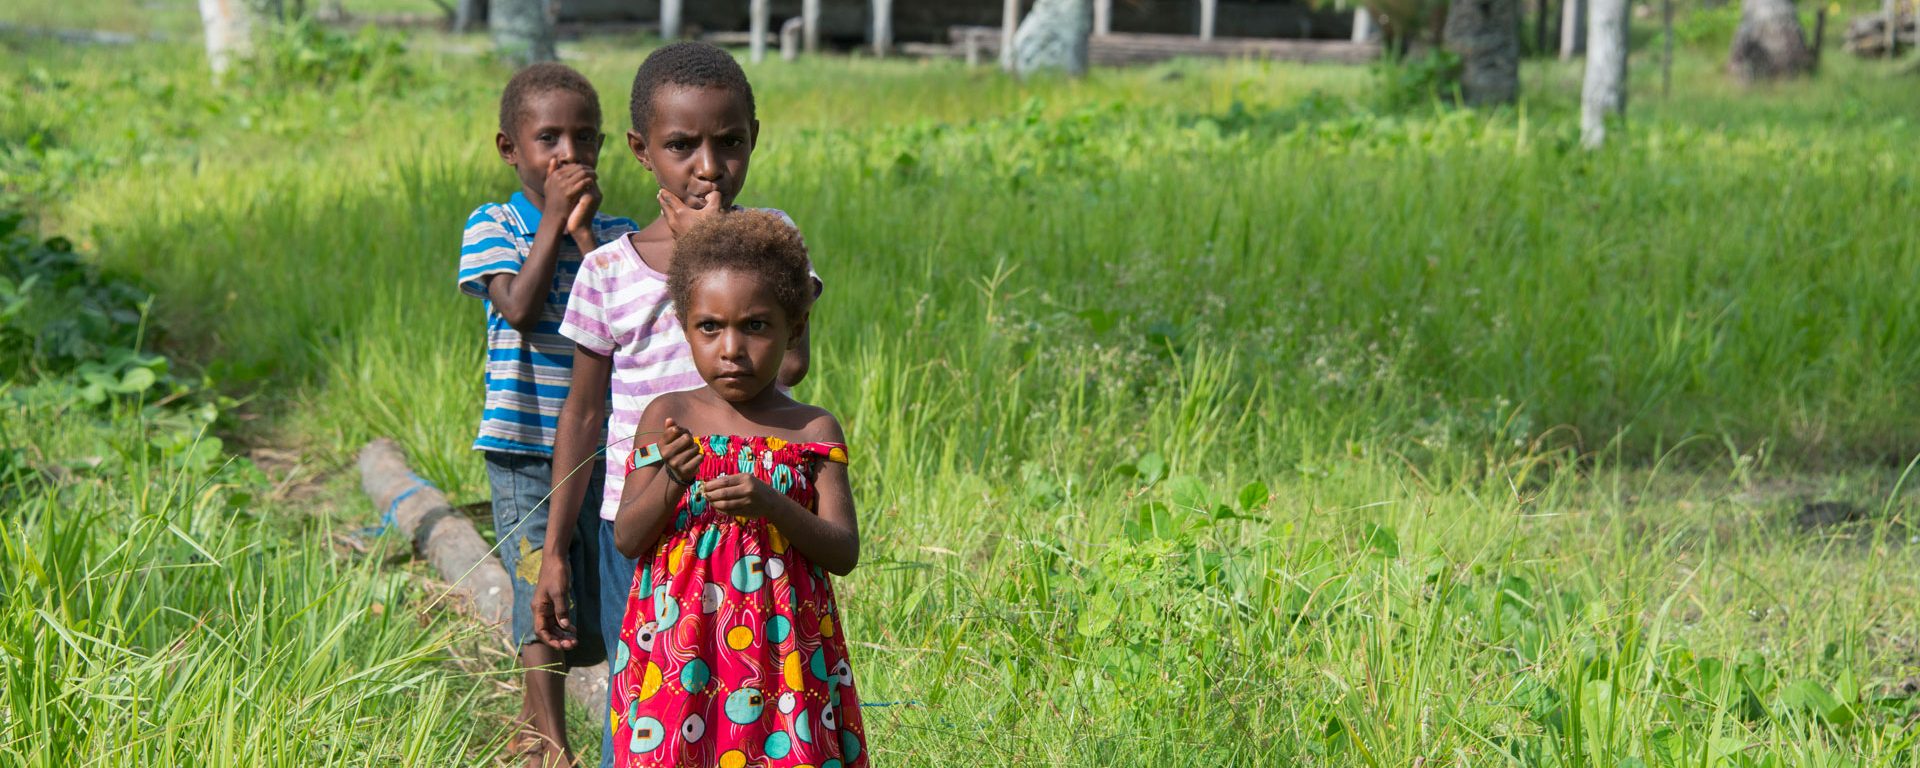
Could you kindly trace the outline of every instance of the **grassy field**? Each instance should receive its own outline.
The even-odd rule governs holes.
[[[1723,81],[1711,51],[1685,50],[1667,99],[1649,63],[1635,60],[1633,118],[1622,143],[1596,155],[1575,150],[1576,67],[1529,64],[1525,105],[1496,113],[1379,110],[1368,69],[1185,63],[1022,85],[952,64],[841,59],[751,67],[766,132],[743,203],[783,207],[801,224],[829,289],[816,314],[815,371],[799,393],[840,413],[854,445],[867,560],[841,587],[876,754],[884,765],[1439,764],[1771,766],[1920,765],[1920,602],[1912,466],[1920,450],[1920,236],[1912,161],[1920,120],[1907,77],[1833,56],[1820,80],[1746,92]],[[453,245],[468,210],[511,192],[511,174],[490,155],[492,105],[507,71],[457,52],[459,41],[423,36],[397,54],[376,37],[332,43],[357,69],[262,70],[215,90],[196,51],[143,44],[106,55],[11,39],[0,76],[0,184],[32,224],[154,292],[144,345],[177,361],[146,401],[93,406],[49,393],[46,371],[15,372],[0,422],[12,455],[0,490],[1,665],[0,755],[23,764],[470,764],[494,759],[509,662],[433,604],[435,589],[406,565],[342,548],[336,535],[375,519],[344,478],[300,494],[281,466],[239,458],[247,444],[299,450],[307,468],[336,469],[369,437],[392,434],[456,501],[483,500],[481,465],[468,448],[479,399],[480,307],[452,290]],[[600,86],[616,131],[639,44],[595,39],[566,52]],[[602,163],[609,210],[647,218],[650,181],[633,161]]]

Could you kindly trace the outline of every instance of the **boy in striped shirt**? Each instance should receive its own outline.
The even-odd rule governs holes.
[[[512,635],[526,676],[519,732],[513,745],[532,766],[570,766],[574,762],[565,731],[564,684],[567,667],[595,664],[606,654],[598,627],[598,585],[591,577],[575,583],[578,624],[588,626],[579,643],[546,643],[536,633],[531,614],[534,586],[548,550],[551,479],[560,475],[552,465],[556,422],[570,386],[574,344],[559,334],[565,308],[584,253],[636,229],[635,222],[598,213],[601,197],[594,168],[603,136],[597,93],[583,76],[562,64],[533,64],[512,77],[502,96],[496,149],[517,174],[522,188],[505,203],[482,204],[469,218],[463,237],[457,282],[462,293],[485,300],[487,324],[486,396],[475,449],[483,453],[493,494],[492,508],[499,553],[513,585]],[[596,561],[598,524],[569,539],[558,559],[586,566]],[[550,515],[555,524],[598,523],[589,515]],[[597,481],[601,469],[593,464],[579,469],[579,476]]]

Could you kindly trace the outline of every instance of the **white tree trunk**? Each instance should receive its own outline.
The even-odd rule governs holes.
[[[750,61],[757,64],[764,61],[766,53],[766,41],[769,25],[769,0],[750,0]]]
[[[1585,76],[1582,94],[1581,133],[1583,146],[1590,149],[1601,147],[1606,139],[1608,121],[1624,115],[1627,104],[1626,84],[1627,68],[1627,0],[1590,0],[1589,30]]]
[[[1792,0],[1743,0],[1741,20],[1733,39],[1729,65],[1732,72],[1743,81],[1768,80],[1807,74],[1812,71],[1813,58]]]
[[[819,17],[821,0],[803,0],[802,7],[803,33],[803,51],[809,55],[817,53],[819,45],[820,33]]]
[[[491,0],[488,17],[489,28],[496,51],[504,58],[521,66],[537,62],[556,60],[552,12],[550,0]]]
[[[1094,25],[1093,34],[1097,36],[1103,36],[1111,34],[1112,29],[1111,22],[1113,0],[1094,0]]]
[[[1591,0],[1563,0],[1561,24],[1560,59],[1569,60],[1582,54],[1585,48],[1587,7]]]
[[[1020,0],[1003,0],[1003,12],[1001,34],[1000,56],[1002,69],[1008,72],[1014,72],[1013,42],[1019,22],[1021,4]]]
[[[871,35],[874,53],[878,57],[884,57],[892,46],[892,0],[872,0],[873,24]]]
[[[245,58],[253,53],[255,36],[269,23],[278,18],[280,8],[278,0],[198,0],[203,22],[206,50],[210,68],[216,77],[224,74],[234,62]]]
[[[1085,75],[1089,61],[1089,43],[1092,29],[1090,0],[1036,0],[1033,9],[1020,24],[1014,39],[1015,73],[1022,77],[1044,70],[1062,71],[1073,76]]]
[[[1209,41],[1214,39],[1217,16],[1217,0],[1200,0],[1200,15],[1199,36],[1202,41]]]
[[[664,40],[672,40],[680,37],[682,30],[682,0],[661,0],[660,34]]]
[[[1380,30],[1371,13],[1364,7],[1357,7],[1354,12],[1353,27],[1351,38],[1353,42],[1372,42],[1380,38]]]

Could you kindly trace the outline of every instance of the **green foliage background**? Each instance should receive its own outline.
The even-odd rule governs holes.
[[[888,764],[1069,763],[1696,765],[1913,764],[1917,759],[1913,496],[1920,324],[1911,153],[1920,112],[1890,69],[1833,59],[1821,80],[1746,93],[1723,83],[1715,52],[1686,54],[1666,101],[1640,59],[1626,141],[1598,155],[1575,149],[1576,66],[1528,65],[1524,106],[1490,115],[1378,101],[1365,69],[1184,63],[1021,85],[952,64],[838,59],[752,67],[765,133],[743,203],[783,207],[801,224],[829,289],[818,310],[815,372],[800,391],[849,423],[868,561],[841,585],[859,671],[877,758]],[[488,761],[503,735],[505,662],[401,566],[337,551],[335,536],[373,518],[345,477],[317,500],[293,501],[232,442],[297,446],[314,465],[336,467],[374,435],[400,438],[420,472],[465,502],[485,492],[470,436],[479,401],[480,308],[451,285],[460,224],[475,204],[510,194],[512,176],[491,155],[493,101],[507,74],[437,35],[399,41],[306,30],[222,89],[209,86],[195,50],[143,44],[108,57],[10,37],[0,87],[0,185],[37,231],[66,233],[88,261],[17,235],[1,293],[58,274],[80,289],[0,306],[105,302],[93,352],[10,367],[1,422],[9,444],[0,512],[6,685],[0,753],[22,764],[461,764]],[[569,50],[602,91],[613,133],[642,44],[609,38]],[[646,218],[651,180],[613,151],[601,168],[611,211]],[[1850,523],[1808,530],[1793,521],[1802,500],[1843,501]],[[0,342],[22,351],[46,339],[21,308],[0,326]]]

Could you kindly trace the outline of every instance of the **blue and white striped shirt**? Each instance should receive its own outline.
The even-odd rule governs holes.
[[[534,331],[523,335],[492,307],[487,288],[488,277],[499,274],[518,274],[530,251],[543,214],[522,193],[516,192],[506,204],[490,203],[478,207],[468,219],[463,237],[457,280],[461,293],[486,300],[487,350],[484,409],[474,449],[550,457],[558,415],[569,390],[574,343],[558,333],[582,255],[570,236],[560,240],[552,285]],[[592,222],[596,241],[604,244],[639,228],[632,220],[599,213]]]

